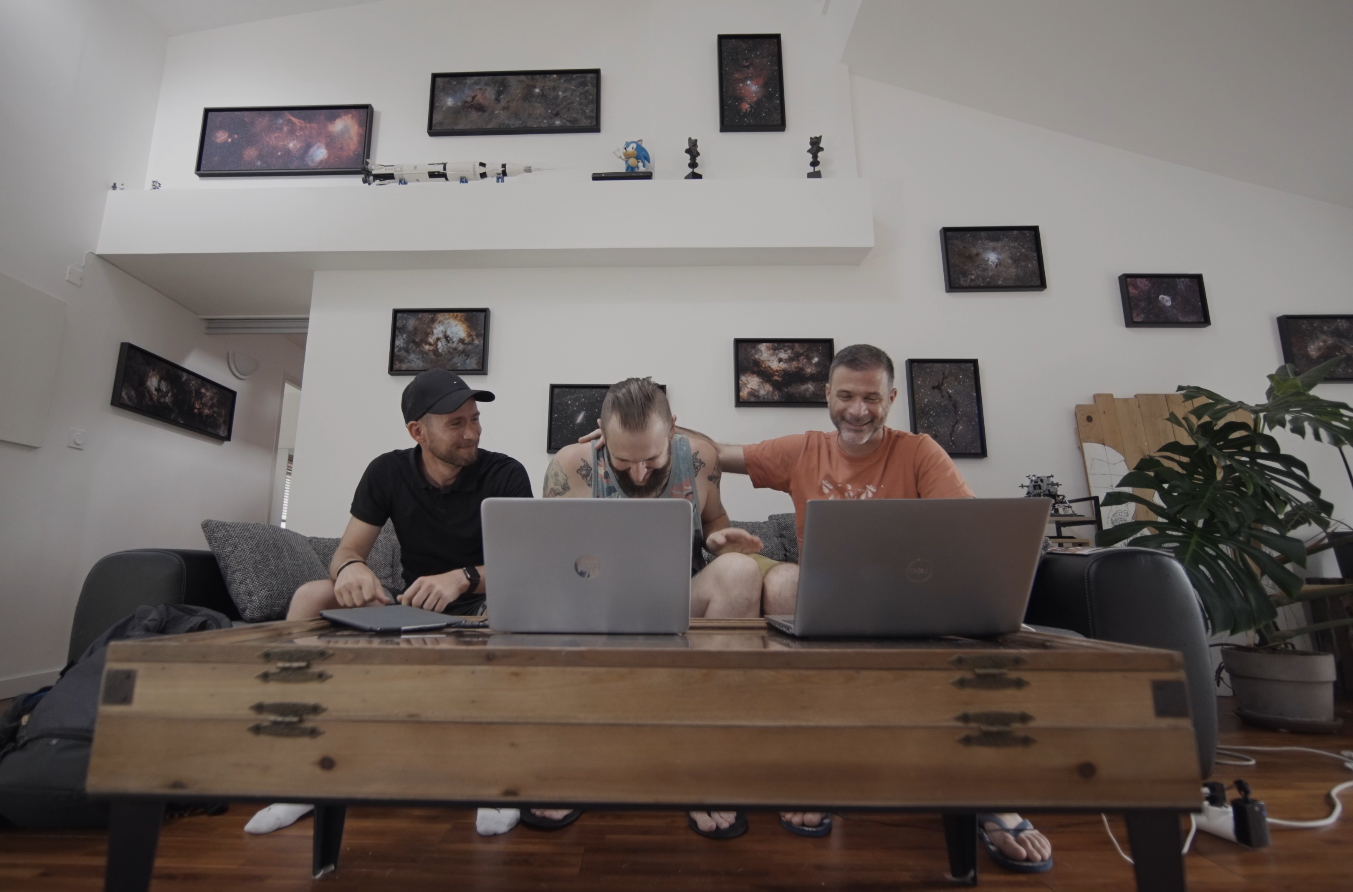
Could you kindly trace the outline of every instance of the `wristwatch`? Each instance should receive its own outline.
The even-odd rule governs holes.
[[[475,566],[466,566],[461,569],[469,582],[469,587],[466,594],[473,594],[477,588],[481,579],[481,575]]]

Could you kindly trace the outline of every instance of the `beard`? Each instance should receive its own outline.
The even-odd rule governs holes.
[[[885,407],[881,412],[871,413],[870,420],[862,425],[862,430],[850,430],[843,426],[846,422],[846,412],[833,410],[829,412],[832,423],[836,427],[840,441],[852,446],[861,446],[868,442],[885,426],[888,412]],[[852,424],[859,423],[852,420]]]
[[[667,467],[653,470],[644,484],[635,484],[626,471],[614,471],[615,481],[623,493],[629,498],[655,498],[667,484],[671,467],[670,462]]]
[[[443,443],[430,444],[428,451],[439,460],[451,466],[462,468],[470,466],[477,461],[477,445],[465,446],[453,446]]]

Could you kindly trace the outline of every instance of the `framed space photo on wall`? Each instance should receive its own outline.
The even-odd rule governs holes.
[[[834,354],[834,340],[829,338],[784,340],[762,339],[734,339],[735,406],[742,407],[787,406],[825,406],[830,367]]]
[[[1047,287],[1040,233],[1038,226],[1014,226],[1010,227],[946,227],[941,229],[944,279],[946,292],[1042,291]]]
[[[780,34],[725,34],[718,36],[718,57],[720,132],[783,132],[786,128],[785,98]]]
[[[1329,381],[1353,381],[1353,315],[1286,315],[1277,317],[1284,363],[1293,364],[1300,375],[1320,364],[1341,356],[1343,360],[1324,380]]]
[[[554,454],[564,447],[577,442],[581,437],[596,430],[605,396],[611,385],[605,384],[550,384],[547,444],[547,453]],[[666,385],[658,386],[666,393]]]
[[[231,440],[237,392],[128,342],[121,342],[111,400],[112,406],[155,419],[225,442]]]
[[[431,79],[427,133],[431,136],[539,134],[544,133],[600,133],[600,68],[518,71],[434,73]]]
[[[489,331],[489,310],[485,308],[472,309],[394,309],[392,315],[388,371],[389,375],[414,375],[431,369],[440,368],[462,375],[486,375]]]
[[[952,458],[975,458],[987,456],[987,451],[978,364],[977,359],[908,359],[906,363],[907,385],[911,432],[930,435]]]
[[[283,176],[306,175],[360,175],[365,161],[369,158],[374,112],[372,105],[318,106],[204,108],[195,173],[200,177]]]
[[[1129,327],[1207,327],[1211,325],[1202,274],[1124,274],[1118,277],[1125,324]]]

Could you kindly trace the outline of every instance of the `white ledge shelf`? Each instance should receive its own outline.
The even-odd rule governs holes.
[[[96,254],[201,315],[305,315],[315,270],[443,269],[477,267],[859,265],[875,244],[869,181],[864,179],[796,180],[657,180],[645,182],[418,184],[399,186],[210,188],[109,193]]]

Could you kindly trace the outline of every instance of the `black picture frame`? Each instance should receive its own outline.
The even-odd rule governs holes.
[[[432,73],[430,82],[427,133],[431,136],[509,135],[555,133],[599,133],[601,129],[600,113],[601,103],[601,68],[596,68],[459,72]],[[462,86],[472,86],[475,79],[483,82],[482,88],[500,92],[516,87],[537,90],[554,86],[556,97],[562,101],[575,91],[582,90],[580,97],[587,103],[578,107],[582,115],[575,118],[575,123],[559,125],[534,125],[522,124],[498,126],[448,126],[445,118],[438,122],[439,79],[444,89],[457,79]],[[550,80],[565,76],[572,78],[573,82],[568,84]]]
[[[111,406],[194,432],[222,442],[231,441],[237,392],[180,365],[127,342],[121,342],[111,397]],[[153,391],[147,388],[147,376],[153,372],[158,379]]]
[[[1353,381],[1353,315],[1318,314],[1314,315],[1281,315],[1277,319],[1284,363],[1294,365],[1298,373],[1304,373],[1319,364],[1342,354],[1346,358],[1323,380],[1328,381]]]
[[[361,175],[363,165],[370,157],[370,149],[374,125],[374,107],[370,104],[339,105],[261,106],[204,108],[195,166],[196,175],[203,178],[222,177],[345,175]],[[262,141],[264,129],[248,118],[234,122],[225,115],[254,115],[258,113],[311,113],[356,111],[365,116],[355,145],[349,145],[343,156],[344,167],[256,167],[242,157],[251,148],[258,149],[257,144],[240,150],[242,166],[228,167],[214,165],[204,168],[204,156],[209,151],[208,136],[210,130],[213,145],[232,143],[239,137],[231,133],[231,126],[249,124],[256,127]],[[327,130],[331,135],[333,122],[326,124],[321,115],[312,121],[303,121],[293,114],[291,118],[297,124],[279,124],[274,132],[285,132],[286,128]],[[316,144],[312,143],[305,157],[309,157]],[[325,135],[326,140],[337,137]],[[218,134],[227,134],[223,140]]]
[[[612,384],[550,384],[546,450],[548,454],[554,454],[564,447],[577,442],[579,438],[594,430],[599,417],[603,400]],[[658,384],[665,394],[667,385]]]
[[[390,376],[415,375],[434,368],[443,368],[460,376],[483,375],[488,374],[490,308],[450,308],[440,309],[418,308],[395,308],[392,313],[387,371]],[[409,333],[418,320],[414,317],[428,317],[427,322],[435,325],[439,321],[467,326],[469,331],[479,342],[477,366],[467,366],[450,363],[435,364],[414,362],[407,344],[401,350],[400,335]],[[436,317],[462,317],[478,315],[479,319],[440,319]]]
[[[736,407],[823,407],[827,405],[826,394],[831,362],[835,352],[833,338],[734,338],[734,394]],[[766,367],[765,359],[756,357],[756,348],[768,345],[793,345],[800,348],[800,356],[783,358],[797,363],[800,368],[787,370],[779,375],[784,383],[777,384],[769,374],[759,374],[756,366]],[[747,397],[768,388],[772,392],[780,392],[785,398],[752,399]]]
[[[1039,226],[979,226],[975,227],[943,227],[940,231],[945,290],[950,293],[979,292],[1030,292],[1047,290],[1047,280]],[[992,246],[1003,247],[1005,252],[1001,254]]]
[[[784,132],[787,125],[781,34],[719,34],[717,41],[720,132]],[[739,89],[750,85],[754,91],[765,95],[751,100],[757,103],[768,102],[754,111],[743,107],[747,98]],[[754,79],[757,74],[763,74],[762,83],[748,85],[749,75]],[[756,65],[766,66],[764,72],[757,70]]]
[[[1125,325],[1129,327],[1210,327],[1211,321],[1202,274],[1121,274],[1118,281]],[[1154,302],[1149,299],[1153,292],[1156,298]],[[1148,289],[1145,283],[1152,283]]]
[[[909,419],[911,432],[928,434],[953,458],[984,458],[988,456],[978,359],[907,359],[906,366]],[[930,381],[939,366],[970,367],[970,387],[961,378],[956,382],[960,389],[945,392],[942,398],[929,396],[925,391],[937,389]],[[949,414],[960,416],[966,411],[972,413],[970,418],[957,417],[946,431],[940,423]]]

